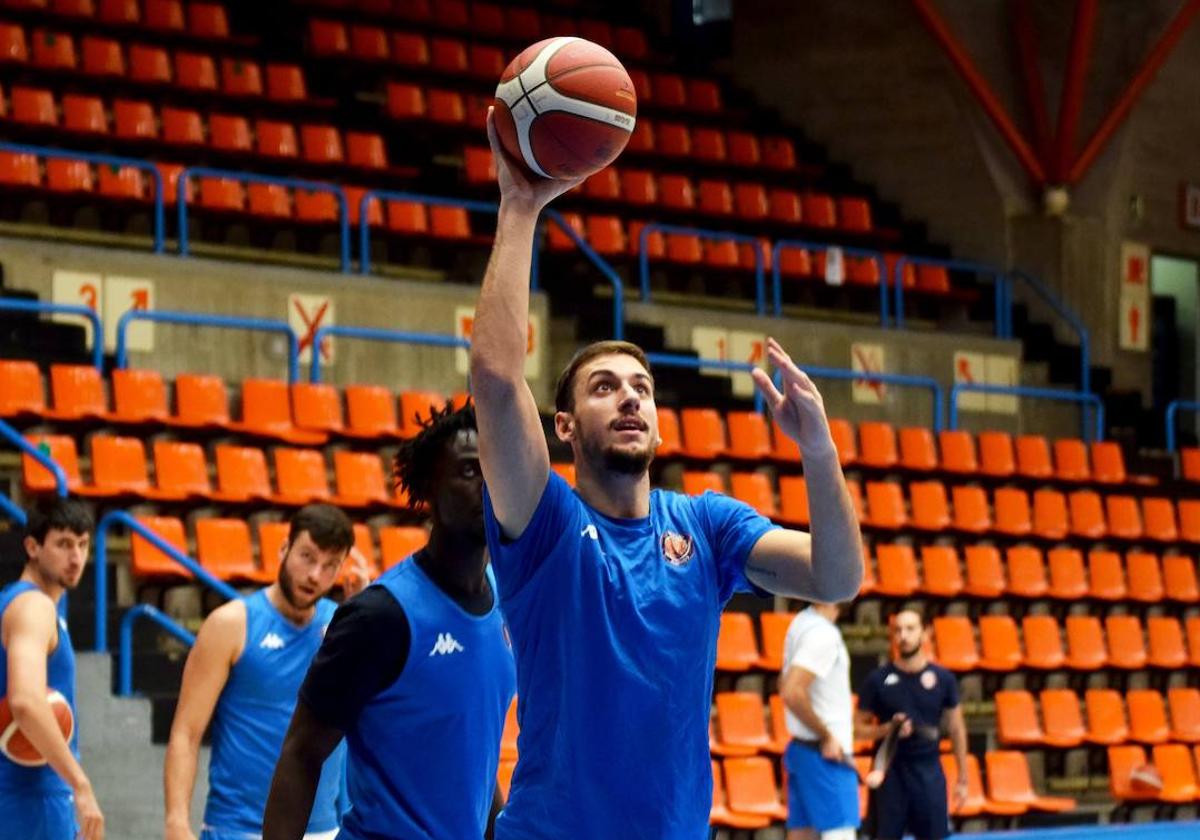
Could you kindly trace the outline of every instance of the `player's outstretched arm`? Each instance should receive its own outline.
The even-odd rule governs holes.
[[[196,840],[190,825],[190,811],[201,741],[226,683],[232,666],[239,656],[244,642],[246,619],[244,604],[236,600],[218,608],[203,623],[185,665],[179,697],[166,751],[164,766],[165,840]]]
[[[834,603],[849,600],[857,595],[862,579],[862,543],[858,520],[840,466],[820,394],[810,378],[797,367],[779,343],[769,337],[767,344],[767,359],[781,372],[783,391],[778,390],[766,372],[758,368],[751,374],[781,429],[800,445],[810,509],[810,533],[777,528],[764,534],[755,545],[746,564],[746,577],[754,584],[772,592],[811,601]]]
[[[275,770],[264,814],[263,840],[301,840],[305,834],[325,761],[337,746],[343,735],[341,731],[320,721],[301,698],[297,703]]]
[[[814,673],[800,666],[792,665],[785,671],[780,683],[780,695],[786,707],[812,732],[817,735],[822,756],[830,761],[842,762],[844,758],[842,747],[816,712],[812,704],[811,686],[816,677]]]
[[[953,807],[959,807],[965,802],[968,792],[967,753],[967,734],[961,704],[948,708],[943,713],[943,723],[949,734],[958,769],[958,776],[955,783]]]
[[[550,201],[580,182],[544,179],[529,175],[501,148],[490,109],[487,124],[501,195],[496,236],[478,300],[472,332],[470,358],[471,388],[476,407],[481,464],[495,514],[506,536],[516,539],[524,531],[541,497],[549,472],[549,458],[537,406],[523,375],[527,341],[531,256],[539,213]]]
[[[46,760],[48,765],[73,789],[82,840],[102,840],[104,833],[104,819],[90,782],[62,734],[47,698],[47,658],[54,648],[57,637],[57,613],[54,603],[39,591],[18,596],[5,612],[3,624],[3,642],[7,652],[8,698],[14,721],[32,745]]]

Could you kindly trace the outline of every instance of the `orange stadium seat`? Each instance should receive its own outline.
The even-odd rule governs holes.
[[[869,481],[866,486],[868,521],[871,526],[893,530],[903,528],[909,522],[901,487],[897,482]]]
[[[985,475],[996,477],[1009,477],[1015,473],[1015,457],[1012,438],[1007,432],[993,431],[985,431],[978,434],[979,457],[979,471]]]
[[[1177,554],[1165,554],[1162,559],[1162,569],[1164,593],[1167,599],[1183,603],[1200,603],[1200,581],[1198,583],[1195,562],[1191,557]]]
[[[876,544],[877,578],[875,590],[878,594],[891,597],[908,597],[915,593],[920,583],[917,572],[915,557],[911,546],[907,544],[885,544]]]
[[[802,527],[807,527],[810,521],[806,480],[801,476],[792,476],[780,475],[779,480],[779,489],[780,505],[778,513],[779,520],[787,524]]]
[[[801,459],[798,444],[779,427],[778,423],[772,420],[771,426],[772,432],[772,450],[771,457],[777,461],[789,463],[799,463]]]
[[[74,438],[64,435],[37,435],[28,437],[29,442],[45,454],[62,469],[66,477],[68,489],[72,492],[79,492],[82,482],[78,454]],[[56,491],[56,483],[53,474],[27,453],[22,453],[22,477],[24,488],[31,493],[47,493]]]
[[[76,17],[92,17],[96,14],[93,0],[55,0],[52,4],[53,12],[58,15]],[[35,1],[27,4],[32,7],[38,6],[45,7],[45,2]],[[10,1],[9,6],[19,5]]]
[[[334,386],[323,383],[298,382],[290,385],[290,392],[293,423],[301,429],[330,433],[340,433],[344,427],[341,402],[339,392]]]
[[[192,573],[136,532],[132,534],[130,553],[130,570],[135,578],[192,578]],[[162,516],[136,516],[137,522],[182,554],[188,555],[188,546],[183,524],[178,518]]]
[[[840,227],[844,230],[862,233],[869,232],[872,228],[871,208],[868,200],[860,197],[846,196],[839,196],[836,201],[837,215]]]
[[[726,158],[727,153],[724,133],[720,129],[709,127],[698,127],[692,130],[692,152],[698,159],[722,163]],[[735,188],[735,203],[739,204],[738,214],[742,216],[742,201],[749,194],[743,191],[750,186],[756,186],[763,203],[751,202],[747,207],[752,210],[748,218],[760,218],[765,215],[765,193],[760,185],[737,184]]]
[[[110,76],[124,76],[126,72],[124,56],[119,42],[112,39],[93,36],[85,36],[81,42],[81,51],[82,55],[81,70],[89,75]]]
[[[130,79],[137,82],[164,85],[171,84],[174,74],[169,55],[165,49],[157,46],[141,44],[131,44],[128,50],[128,69]]]
[[[182,2],[178,0],[144,0],[144,11],[142,19],[142,25],[147,28],[152,29],[181,32],[185,30],[185,21]]]
[[[235,180],[226,178],[204,177],[199,179],[200,206],[210,210],[237,213],[243,212],[245,205],[245,191],[243,185]]]
[[[880,468],[889,468],[895,466],[898,461],[896,433],[894,428],[890,423],[873,421],[864,421],[858,425],[859,447],[859,463],[864,466]]]
[[[1017,437],[1015,443],[1017,471],[1018,475],[1026,478],[1041,479],[1050,478],[1053,474],[1053,469],[1051,465],[1049,445],[1045,437],[1037,435],[1023,435]]]
[[[147,194],[146,180],[142,171],[134,167],[117,167],[102,165],[97,168],[98,181],[97,190],[100,195],[114,198],[136,200],[140,201],[153,196]]]
[[[14,62],[23,63],[27,61],[29,52],[24,28],[18,24],[3,22],[0,26],[0,62]]]
[[[1184,744],[1159,744],[1152,748],[1153,763],[1163,781],[1162,790],[1158,792],[1157,797],[1160,801],[1170,803],[1191,803],[1200,796],[1200,787],[1197,783],[1196,766],[1193,762],[1192,751]]]
[[[1075,692],[1069,689],[1044,689],[1039,693],[1043,731],[1043,742],[1049,746],[1067,748],[1079,746],[1085,739],[1087,732],[1084,726],[1079,699]]]
[[[1132,773],[1146,766],[1146,755],[1143,747],[1139,745],[1116,745],[1108,747],[1107,753],[1109,772],[1109,788],[1112,798],[1120,802],[1153,800],[1156,796],[1150,788],[1133,785],[1131,781]]]
[[[1194,499],[1180,499],[1178,503],[1179,535],[1182,540],[1191,543],[1200,543],[1200,500]]]
[[[760,138],[763,166],[774,169],[793,169],[796,164],[795,150],[793,142],[788,138],[776,135],[772,135]]]
[[[270,582],[277,578],[282,554],[288,542],[290,527],[286,521],[259,521],[257,528],[259,547],[259,562],[264,578]]]
[[[720,671],[731,671],[736,672],[747,671],[756,666],[760,658],[750,616],[740,612],[724,611],[721,616],[720,627],[717,643],[716,669]]]
[[[854,431],[849,421],[839,418],[831,418],[829,422],[830,432],[839,456],[839,461],[843,467],[852,464],[857,463],[858,455]]]
[[[344,154],[341,137],[336,127],[328,125],[302,125],[300,131],[300,146],[304,160],[315,163],[337,163],[342,161]]]
[[[1176,522],[1175,507],[1173,502],[1170,498],[1144,497],[1142,501],[1142,515],[1145,536],[1150,539],[1165,542],[1175,542],[1178,538],[1178,530]]]
[[[1123,601],[1127,595],[1125,575],[1120,556],[1117,552],[1105,550],[1092,550],[1088,556],[1089,593],[1091,597],[1104,601]]]
[[[1061,539],[1067,536],[1068,530],[1067,504],[1064,495],[1058,491],[1046,488],[1035,490],[1033,497],[1033,531],[1036,535],[1049,539]]]
[[[1040,598],[1046,596],[1049,586],[1044,558],[1040,549],[1025,545],[1006,548],[1005,562],[1007,569],[1007,579],[1006,590],[1008,594],[1026,598]]]
[[[220,444],[215,447],[217,489],[213,494],[214,499],[227,502],[265,501],[273,498],[264,452],[258,448]]]
[[[1119,445],[1112,441],[1099,441],[1090,444],[1090,452],[1093,480],[1105,484],[1123,483],[1126,479],[1126,474],[1122,451]]]
[[[965,672],[974,670],[980,666],[980,659],[973,628],[969,619],[964,616],[938,616],[933,619],[933,637],[937,654],[936,659],[938,663],[954,672]]]
[[[199,518],[195,524],[197,559],[201,565],[218,577],[227,581],[269,583],[255,560],[248,524],[243,520],[230,518]]]
[[[165,422],[169,417],[165,384],[160,373],[154,370],[132,369],[114,369],[111,374],[113,408],[111,416],[114,421],[124,423]]]
[[[788,612],[777,612],[767,611],[760,614],[760,624],[762,644],[762,653],[758,663],[759,667],[769,671],[779,671],[783,666],[784,645],[789,627],[796,614]]]
[[[1032,693],[1022,690],[1003,690],[995,693],[996,725],[997,737],[1001,743],[1011,746],[1038,746],[1045,743],[1045,736],[1038,716],[1037,709]]]
[[[46,177],[46,185],[49,189],[61,192],[91,192],[94,188],[94,181],[92,168],[89,163],[79,160],[49,159],[45,161]]]
[[[938,468],[938,461],[937,452],[931,430],[926,427],[902,427],[899,431],[899,465],[905,469],[917,471],[930,471]]]
[[[720,764],[715,758],[712,762],[713,782],[713,798],[710,813],[710,823],[722,827],[745,830],[754,830],[769,827],[772,817],[766,816],[737,813],[730,810],[727,803],[727,798],[721,772]]]
[[[1086,444],[1082,440],[1070,438],[1054,440],[1053,448],[1055,467],[1055,475],[1060,479],[1066,481],[1087,481],[1091,478]]]
[[[90,442],[92,474],[92,486],[79,488],[79,492],[88,495],[111,495],[129,493],[146,497],[157,496],[150,486],[145,453],[141,440],[137,438],[106,435],[94,435]]]
[[[708,460],[721,456],[726,452],[725,433],[720,414],[714,409],[704,408],[685,408],[680,413],[683,447],[681,453],[687,457]]]
[[[992,528],[998,532],[1012,536],[1023,536],[1032,532],[1032,517],[1028,495],[1022,488],[1002,487],[995,491],[994,498],[995,520]]]
[[[1004,569],[998,549],[992,545],[978,544],[967,546],[965,550],[966,578],[964,591],[970,596],[988,599],[999,598],[1005,593],[1005,580]]]
[[[203,122],[198,111],[164,107],[161,111],[162,138],[164,142],[177,144],[194,145],[200,145],[204,143],[204,133]]]
[[[959,485],[952,489],[954,516],[954,526],[957,530],[977,534],[981,534],[991,529],[992,525],[990,508],[985,490],[981,487],[973,485]]]
[[[681,429],[678,414],[673,409],[659,405],[656,410],[660,442],[655,455],[661,458],[668,458],[679,454],[682,447]]]
[[[1137,501],[1134,497],[1122,495],[1110,495],[1105,497],[1105,514],[1108,534],[1117,538],[1134,540],[1142,538],[1143,532],[1141,514]]]
[[[774,221],[789,224],[795,224],[800,222],[802,217],[802,205],[799,193],[788,189],[772,187],[768,191],[768,210],[770,218]],[[812,272],[810,270],[797,273],[807,274]]]
[[[1108,664],[1108,656],[1105,644],[1105,638],[1099,618],[1095,616],[1069,615],[1065,621],[1067,641],[1067,656],[1064,665],[1075,670],[1097,670]]]
[[[59,420],[102,419],[108,416],[106,395],[99,371],[90,365],[70,365],[56,364],[51,366],[50,376],[52,407],[43,412],[48,419]]]
[[[1158,691],[1141,689],[1127,691],[1125,698],[1129,718],[1130,740],[1148,744],[1165,743],[1169,738],[1169,730],[1166,707],[1163,696]]]
[[[1188,664],[1193,667],[1200,667],[1200,616],[1188,616],[1185,620],[1185,631],[1187,640],[1188,654]]]
[[[382,565],[385,570],[397,564],[428,543],[428,534],[424,528],[415,526],[383,526],[379,530]]]
[[[972,474],[978,471],[978,465],[974,440],[969,432],[961,430],[942,430],[939,434],[940,462],[943,470],[955,473]]]
[[[295,129],[290,123],[271,120],[257,120],[255,128],[255,149],[258,154],[270,157],[285,158],[296,158],[299,154],[299,145]],[[247,127],[246,142],[249,142],[249,133]],[[210,132],[212,127],[212,123],[210,119]]]
[[[37,157],[32,154],[20,153],[0,152],[0,183],[16,186],[36,187],[40,185],[41,175]]]
[[[701,495],[706,492],[710,491],[723,494],[726,490],[724,482],[720,474],[712,471],[691,471],[685,470],[682,475],[682,491],[688,495]]]
[[[988,751],[985,756],[988,784],[988,796],[997,803],[1026,805],[1033,810],[1051,813],[1059,813],[1073,810],[1076,806],[1076,800],[1066,797],[1041,796],[1034,791],[1026,756],[1022,751]]]
[[[333,453],[336,494],[333,498],[333,503],[341,506],[358,507],[375,504],[384,504],[390,501],[383,463],[379,455],[374,452],[355,452],[347,450],[338,450]]]
[[[1107,531],[1103,508],[1099,494],[1091,490],[1079,490],[1069,494],[1068,498],[1070,525],[1070,530],[1072,535],[1089,539],[1098,539],[1104,537]]]
[[[1016,623],[1009,615],[983,615],[978,620],[980,636],[980,664],[985,670],[1006,672],[1017,670],[1023,661]]]
[[[1187,663],[1187,652],[1185,644],[1183,627],[1176,618],[1169,616],[1149,616],[1146,621],[1147,641],[1147,663],[1152,667],[1174,670],[1184,668]]]
[[[158,497],[166,499],[208,498],[212,491],[204,450],[198,443],[185,441],[171,441],[158,439],[153,442],[155,473],[155,484]]]
[[[1128,588],[1128,598],[1143,603],[1156,603],[1162,601],[1165,595],[1163,574],[1159,559],[1156,554],[1143,551],[1131,551],[1126,554],[1126,573]]]
[[[1087,715],[1087,733],[1086,738],[1089,743],[1101,745],[1111,745],[1124,743],[1130,737],[1124,702],[1120,692],[1113,689],[1088,689],[1085,693],[1084,702]]]
[[[1177,686],[1167,689],[1167,700],[1170,716],[1170,740],[1191,743],[1200,743],[1200,688]]]
[[[241,388],[241,422],[228,424],[232,430],[263,436],[274,437],[297,445],[321,445],[327,441],[326,433],[298,429],[293,422],[288,384],[278,379],[244,379]]]
[[[223,381],[217,376],[196,374],[179,374],[175,381],[175,392],[176,412],[170,421],[175,425],[190,427],[226,427],[230,421],[227,390]]]
[[[753,167],[759,165],[761,158],[761,151],[758,138],[753,134],[742,131],[733,130],[726,133],[726,140],[729,162],[736,165]]]
[[[767,729],[761,694],[757,692],[718,692],[713,700],[716,712],[718,740],[713,751],[721,755],[751,755],[764,750],[770,742],[770,737]]]
[[[1086,596],[1088,592],[1088,580],[1082,554],[1078,549],[1059,547],[1051,550],[1047,553],[1050,581],[1049,596],[1062,600],[1076,600]]]
[[[1042,670],[1057,670],[1063,667],[1066,660],[1059,625],[1053,616],[1043,615],[1027,615],[1022,620],[1022,630],[1024,657],[1023,662],[1026,667]]]
[[[217,3],[197,2],[188,2],[187,7],[187,13],[188,31],[194,36],[217,39],[229,37],[229,29],[224,6]]]
[[[218,87],[216,66],[211,56],[204,54],[180,51],[174,54],[174,83],[181,88],[199,91],[216,91]]]
[[[292,102],[301,101],[307,98],[307,90],[302,69],[298,65],[269,63],[266,67],[266,90],[268,98],[275,101]]]
[[[287,219],[292,216],[292,203],[291,196],[286,187],[276,184],[250,183],[246,188],[247,209],[251,214],[268,218]]]
[[[723,763],[725,774],[729,806],[732,811],[765,817],[775,820],[786,819],[788,809],[780,801],[771,759],[759,756],[726,758]]]
[[[99,20],[106,23],[128,25],[135,25],[139,23],[140,17],[140,12],[138,0],[99,0],[98,15]]]
[[[77,61],[73,40],[69,34],[38,29],[33,32],[32,41],[33,46],[31,63],[34,67],[51,70],[72,70],[76,67]]]
[[[748,504],[760,514],[769,518],[774,518],[778,512],[770,479],[766,474],[759,472],[733,472],[730,476],[730,494],[735,498]]]
[[[949,526],[950,518],[945,486],[941,481],[932,480],[909,483],[909,495],[912,509],[911,526],[920,530],[941,531]],[[873,490],[877,485],[874,481],[867,484],[868,498],[871,504],[872,520],[873,524],[881,524],[876,521]],[[897,527],[903,525],[902,516],[897,523]]]
[[[323,453],[319,450],[279,447],[274,450],[274,463],[278,494],[276,498],[282,503],[300,505],[316,501],[324,501],[331,497],[328,480],[327,467]]]
[[[921,547],[921,591],[927,594],[940,597],[954,598],[963,591],[964,583],[958,553],[954,546],[944,545],[926,545]]]
[[[53,93],[49,90],[24,87],[12,87],[11,92],[11,101],[10,106],[11,118],[16,122],[32,125],[55,126],[58,122],[58,115]]]
[[[1142,624],[1135,615],[1108,615],[1105,620],[1105,633],[1108,650],[1108,664],[1113,667],[1132,670],[1137,670],[1145,667],[1147,663],[1147,652]]]

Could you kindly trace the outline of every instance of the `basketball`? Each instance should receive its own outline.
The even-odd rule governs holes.
[[[624,148],[634,128],[637,102],[633,84],[623,65],[611,52],[592,42],[577,37],[556,37],[539,41],[523,51],[506,67],[496,91],[494,117],[499,138],[509,154],[540,176],[551,178],[572,178],[592,174],[610,164]]]
[[[16,764],[26,767],[37,767],[45,765],[46,761],[21,731],[14,720],[7,698],[0,699],[0,753]],[[64,738],[69,742],[74,732],[74,719],[69,703],[59,691],[50,688],[47,698]]]

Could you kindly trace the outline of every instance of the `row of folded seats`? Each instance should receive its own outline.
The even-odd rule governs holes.
[[[161,141],[167,144],[198,147],[277,159],[293,159],[312,164],[335,165],[373,169],[387,169],[388,163],[383,138],[378,133],[350,131],[343,133],[335,126],[324,124],[295,124],[274,119],[251,119],[240,115],[164,106],[158,113],[150,103],[119,99],[113,100],[110,108],[101,96],[66,94],[61,99],[61,111],[52,91],[46,89],[14,86],[7,105],[0,91],[0,117],[7,116],[16,123],[100,135],[111,133],[119,139]]]
[[[1,0],[0,8],[29,12],[40,12],[71,21],[117,27],[134,27],[151,32],[189,35],[196,38],[225,39],[231,37],[225,7],[219,3],[195,0],[186,3],[181,0]]]
[[[191,524],[191,534],[183,519],[167,516],[135,515],[137,522],[187,557],[194,558],[208,573],[233,584],[268,584],[277,578],[281,549],[287,542],[289,527],[288,522],[262,519],[251,525],[241,518],[197,517]],[[423,527],[411,525],[385,525],[374,528],[358,522],[354,526],[355,546],[365,559],[370,577],[375,577],[426,544],[429,535]],[[179,563],[135,532],[130,543],[130,572],[139,583],[160,582],[185,582],[193,576]],[[349,571],[349,565],[345,563],[336,585],[342,585]]]
[[[1085,690],[1081,707],[1080,697],[1074,690],[1063,688],[1046,688],[1036,694],[1025,690],[1000,690],[994,696],[997,739],[1006,746],[1028,748],[1073,748],[1086,745],[1109,746],[1132,742],[1150,745],[1178,742],[1200,745],[1200,688],[1178,686],[1167,689],[1166,695],[1154,689],[1131,689],[1124,693],[1112,688],[1094,688]]]

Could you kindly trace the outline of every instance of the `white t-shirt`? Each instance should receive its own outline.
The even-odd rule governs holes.
[[[815,678],[810,685],[809,693],[814,712],[840,744],[847,755],[853,753],[853,716],[849,669],[850,663],[848,651],[836,625],[809,608],[800,612],[792,622],[785,638],[783,673],[791,667],[799,667],[813,674]],[[807,727],[788,709],[785,715],[787,729],[796,738],[815,741],[818,736]]]

